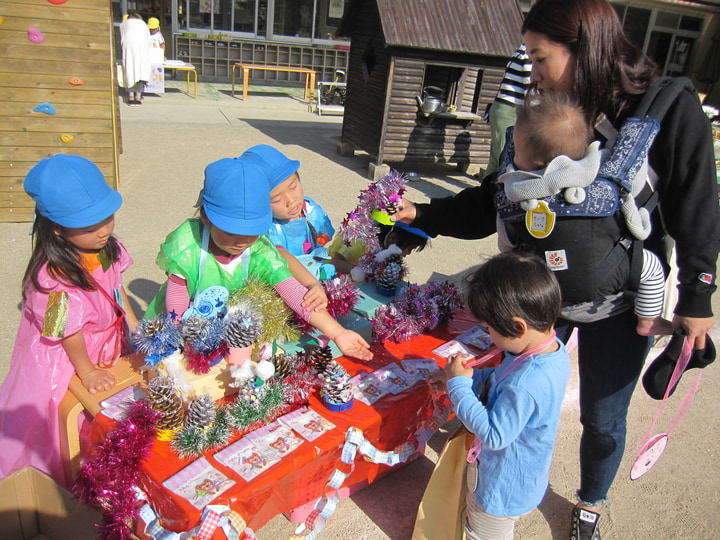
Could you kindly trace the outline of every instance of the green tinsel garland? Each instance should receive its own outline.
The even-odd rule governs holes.
[[[256,278],[248,278],[242,288],[232,293],[227,303],[228,307],[243,303],[251,306],[260,314],[262,321],[262,331],[256,341],[260,343],[271,343],[275,341],[282,343],[298,341],[300,334],[299,329],[290,323],[292,311],[270,286]]]
[[[256,422],[261,420],[265,420],[271,417],[274,410],[278,407],[284,404],[284,397],[281,383],[267,383],[263,385],[264,392],[260,392],[259,399],[251,401],[247,401],[240,399],[228,407],[228,411],[234,422],[237,429],[241,431]]]
[[[171,443],[171,447],[181,458],[196,457],[200,456],[204,451],[214,449],[226,445],[231,436],[234,424],[233,419],[228,412],[227,407],[218,407],[215,412],[214,421],[208,426],[204,428],[194,427],[186,427],[177,433]]]

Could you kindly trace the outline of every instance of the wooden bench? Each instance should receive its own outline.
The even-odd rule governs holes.
[[[251,70],[260,70],[282,72],[289,72],[302,73],[306,75],[305,80],[304,99],[308,99],[310,103],[314,103],[314,90],[316,78],[316,71],[311,69],[299,67],[285,66],[260,65],[256,64],[235,63],[232,68],[232,72],[231,76],[232,86],[231,94],[234,98],[235,92],[235,77],[236,69],[241,69],[243,74],[243,84],[242,99],[246,101],[248,92],[249,74]]]

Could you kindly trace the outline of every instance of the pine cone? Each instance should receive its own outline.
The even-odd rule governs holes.
[[[326,366],[324,370],[320,372],[318,376],[322,383],[322,388],[324,396],[328,401],[335,403],[346,403],[350,399],[352,394],[351,389],[350,377],[345,369],[335,360],[331,360]]]
[[[209,394],[204,394],[199,396],[190,403],[187,416],[185,423],[187,428],[194,428],[202,430],[211,426],[214,420],[216,412],[216,406],[214,401]]]
[[[290,356],[286,354],[280,354],[275,356],[272,360],[274,364],[275,368],[275,375],[281,378],[284,378],[291,374],[293,370],[293,364],[292,360]]]
[[[323,371],[329,362],[333,361],[333,356],[332,349],[328,346],[322,347],[314,345],[308,354],[308,362],[319,372]]]
[[[209,321],[205,318],[197,315],[192,315],[183,321],[182,328],[182,336],[185,341],[191,343],[200,341],[208,332]]]
[[[260,325],[254,318],[247,316],[241,316],[239,317],[226,317],[225,322],[225,339],[229,347],[238,348],[242,348],[250,346],[256,341],[262,330]]]
[[[386,264],[380,275],[377,279],[378,284],[387,289],[396,289],[402,277],[402,266],[396,262],[391,262]]]
[[[149,405],[155,411],[163,415],[157,422],[157,428],[167,430],[177,429],[182,426],[185,416],[182,399],[173,381],[170,377],[154,377],[149,384]]]

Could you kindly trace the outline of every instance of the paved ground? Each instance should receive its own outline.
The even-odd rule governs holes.
[[[230,85],[201,83],[198,101],[185,94],[185,82],[170,82],[168,94],[146,97],[143,107],[120,106],[124,148],[120,160],[121,191],[125,202],[117,217],[116,234],[125,244],[136,262],[126,274],[125,283],[137,312],[141,314],[164,277],[154,264],[156,252],[165,235],[192,214],[206,164],[218,159],[237,156],[252,144],[272,144],[302,163],[300,171],[306,192],[324,207],[336,225],[355,204],[359,191],[367,186],[368,156],[359,152],[353,157],[342,157],[334,150],[341,134],[342,117],[311,114],[297,90],[252,87],[247,102],[230,97]],[[720,535],[720,452],[720,425],[718,420],[720,368],[712,366],[705,373],[700,392],[682,423],[673,433],[666,454],[647,476],[634,482],[628,478],[636,446],[649,427],[657,406],[640,388],[635,394],[630,416],[628,450],[601,522],[604,540],[716,538]],[[452,422],[431,440],[425,456],[343,501],[319,538],[338,539],[409,540],[417,506],[445,437],[456,428]],[[572,376],[564,407],[549,489],[539,509],[520,521],[516,537],[523,539],[565,539],[578,476],[577,452],[579,433],[576,373]],[[0,252],[3,256],[4,279],[0,281],[0,297],[6,298],[0,309],[0,378],[6,374],[19,317],[20,283],[30,252],[29,224],[0,224]],[[430,249],[409,258],[410,280],[421,284],[431,280],[450,278],[457,282],[467,270],[495,251],[495,238],[476,243],[442,238],[433,241]],[[420,172],[422,180],[410,184],[408,197],[416,202],[451,194],[474,184],[474,180],[447,166],[397,165],[398,170]],[[296,526],[280,515],[257,532],[260,540],[275,540],[288,537]],[[658,423],[658,430],[667,430],[680,397],[693,379],[686,376]],[[720,345],[720,329],[712,333]]]

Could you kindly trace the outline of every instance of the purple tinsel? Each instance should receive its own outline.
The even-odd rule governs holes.
[[[406,189],[405,185],[407,178],[396,170],[391,170],[391,172],[385,175],[375,182],[369,185],[367,189],[360,191],[358,207],[348,214],[341,224],[339,232],[342,236],[346,245],[358,241],[363,242],[369,252],[375,252],[381,248],[378,239],[379,226],[372,216],[372,212],[377,209],[387,213],[394,213],[394,208],[398,206]]]
[[[335,319],[346,316],[357,304],[359,300],[359,293],[349,276],[345,274],[338,274],[337,276],[329,280],[322,281],[322,285],[328,299],[327,312]],[[307,321],[296,315],[294,321],[300,328],[302,332],[308,332],[314,329]]]
[[[115,430],[108,433],[104,441],[95,448],[93,456],[80,467],[77,480],[73,487],[73,492],[83,504],[97,507],[103,512],[103,522],[97,538],[101,540],[129,540],[135,537],[132,532],[131,527],[138,514],[137,500],[135,486],[142,461],[148,456],[156,435],[155,422],[160,415],[151,409],[145,401],[133,403],[125,420],[121,421]]]
[[[375,317],[372,321],[375,337],[379,342],[388,341],[395,343],[405,342],[416,336],[434,329],[437,325],[450,319],[452,311],[462,306],[462,295],[456,286],[448,281],[440,283],[430,281],[423,290],[417,284],[411,284],[404,289],[393,302],[379,308]]]

